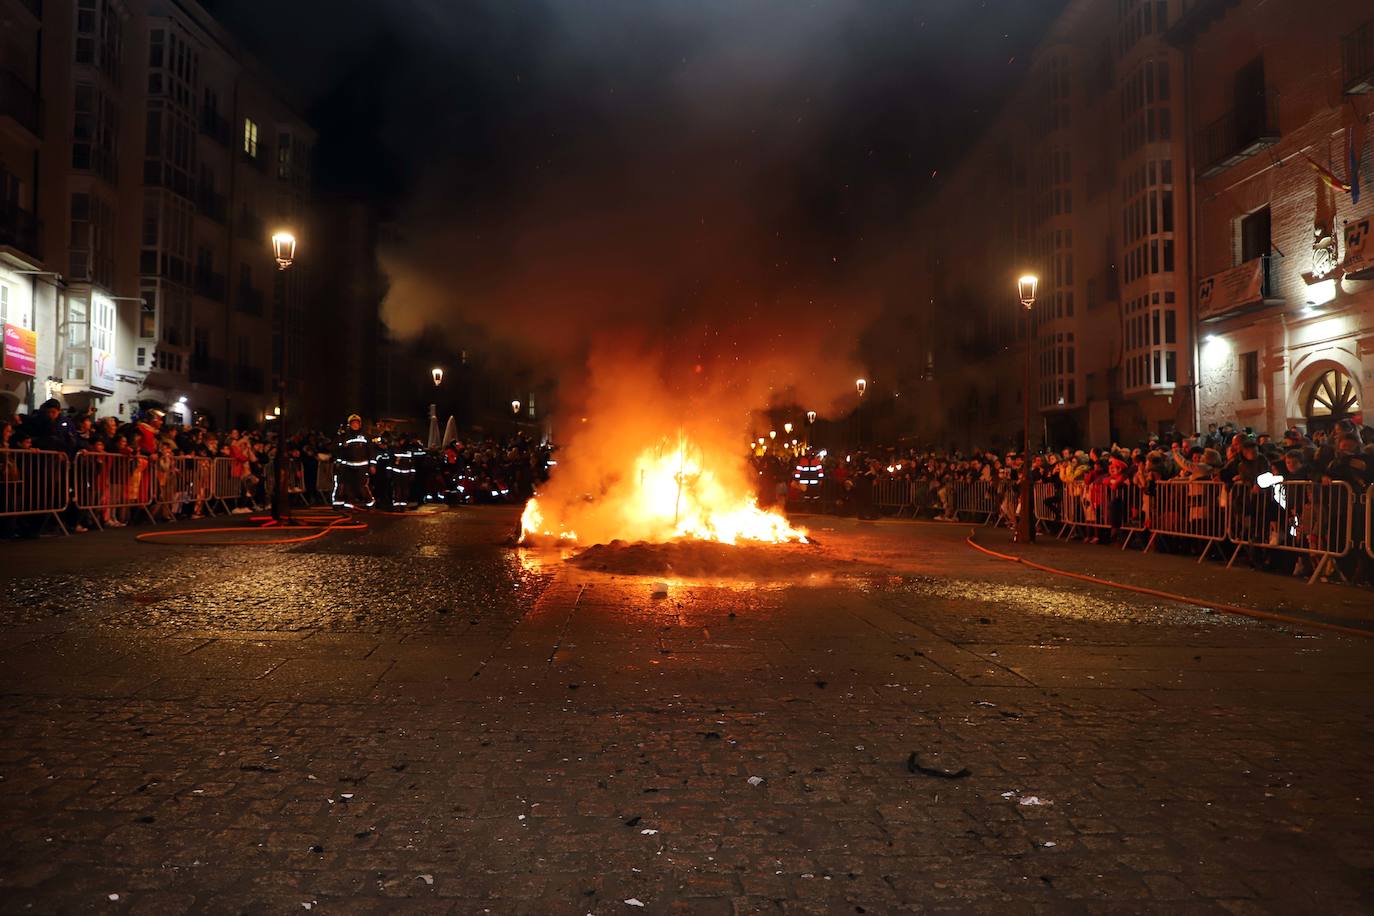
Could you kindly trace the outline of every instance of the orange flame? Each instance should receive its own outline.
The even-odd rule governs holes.
[[[666,441],[641,453],[628,473],[598,498],[566,504],[554,519],[535,498],[527,503],[522,518],[522,541],[534,536],[577,542],[576,528],[599,540],[621,539],[657,542],[686,538],[732,544],[742,541],[773,543],[806,542],[807,531],[792,527],[781,514],[759,509],[737,455],[708,455],[681,431],[674,442]]]

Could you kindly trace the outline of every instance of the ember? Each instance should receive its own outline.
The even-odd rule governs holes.
[[[783,515],[758,508],[747,469],[735,454],[708,454],[685,433],[681,433],[641,452],[633,464],[611,479],[601,494],[566,501],[556,507],[531,498],[522,516],[522,541],[536,537],[579,542],[579,531],[589,544],[618,539],[658,543],[682,539],[734,544],[740,541],[772,543],[806,542],[807,531],[792,527]]]

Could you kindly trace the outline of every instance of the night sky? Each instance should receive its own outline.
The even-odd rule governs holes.
[[[879,266],[910,239],[911,212],[998,105],[1003,87],[1023,77],[1026,55],[1063,4],[1062,0],[926,0],[922,2],[763,0],[463,0],[304,0],[269,5],[261,0],[214,0],[207,5],[284,81],[320,132],[315,175],[319,189],[364,196],[378,202],[392,226],[382,260],[392,280],[386,320],[404,334],[433,322],[460,339],[479,328],[559,364],[585,354],[588,332],[635,325],[646,335],[676,333],[717,359],[763,345],[779,321],[817,323],[852,344],[894,292]]]

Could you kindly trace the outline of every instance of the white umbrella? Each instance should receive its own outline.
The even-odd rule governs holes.
[[[451,415],[446,424],[442,441],[442,445],[446,446],[454,441],[458,439],[458,429],[455,417]]]

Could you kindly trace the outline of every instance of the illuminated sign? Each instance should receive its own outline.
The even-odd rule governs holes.
[[[6,323],[3,327],[3,369],[31,377],[36,375],[37,337],[35,332],[13,324]]]

